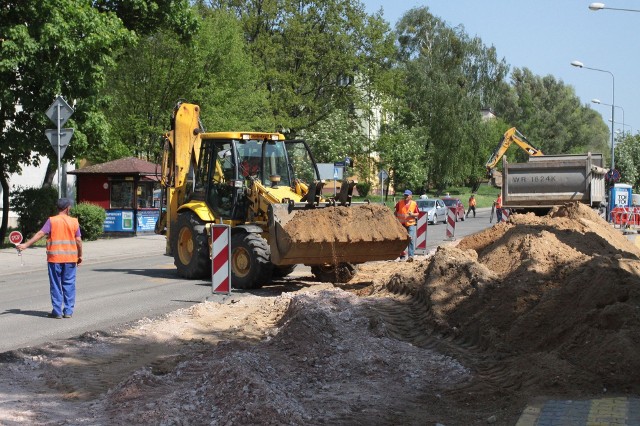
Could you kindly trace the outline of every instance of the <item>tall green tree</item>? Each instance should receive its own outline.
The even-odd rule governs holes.
[[[254,62],[260,67],[264,86],[269,92],[269,106],[278,128],[293,135],[326,118],[336,109],[348,110],[367,104],[359,101],[367,94],[358,87],[358,82],[375,85],[384,83],[383,71],[389,68],[392,60],[393,38],[389,26],[380,15],[367,15],[361,2],[350,0],[261,0],[249,2],[241,0],[219,0],[215,7],[229,7],[241,20]]]
[[[9,206],[9,192],[8,177],[10,173],[20,172],[24,164],[38,164],[38,154],[56,157],[44,134],[44,130],[51,125],[44,113],[57,95],[62,94],[71,102],[75,99],[77,111],[69,125],[76,128],[85,121],[90,121],[95,110],[84,101],[93,97],[104,82],[105,70],[113,63],[111,53],[114,48],[119,48],[133,39],[133,35],[123,27],[121,21],[113,14],[100,12],[92,6],[90,0],[67,0],[47,1],[22,0],[5,2],[0,8],[0,123],[5,123],[5,128],[0,137],[0,180],[3,192],[3,220],[0,229],[0,239],[5,237]],[[84,131],[78,130],[64,157],[68,159],[85,150],[87,142]]]
[[[634,192],[640,191],[640,135],[636,134],[637,135],[627,135],[621,138],[615,149],[615,167],[619,170],[621,177],[621,182],[630,184],[634,188]]]
[[[202,121],[207,131],[232,130],[271,130],[275,128],[266,99],[266,91],[260,86],[259,73],[248,55],[239,21],[230,13],[220,10],[201,10],[199,29],[190,43],[183,42],[173,30],[163,29],[141,38],[136,47],[128,50],[119,57],[117,70],[110,74],[106,91],[111,101],[106,113],[111,124],[112,136],[109,143],[92,152],[90,157],[95,161],[104,161],[128,155],[137,155],[155,158],[162,148],[159,137],[167,128],[172,111],[178,101],[185,101],[200,104],[202,113]]]
[[[546,154],[560,154],[594,152],[607,153],[608,130],[601,116],[587,105],[582,105],[573,88],[549,75],[543,77],[535,75],[527,68],[520,69],[515,68],[511,76],[511,85],[495,107],[499,116],[522,132],[532,143]]]
[[[467,37],[463,27],[451,28],[438,18],[432,15],[425,6],[408,11],[398,23],[397,30],[401,54],[400,60],[405,74],[405,96],[406,108],[401,118],[406,126],[420,128],[428,134],[424,167],[428,181],[439,189],[451,184],[466,181],[470,167],[478,167],[477,152],[478,136],[481,123],[480,111],[483,107],[494,103],[500,91],[500,84],[509,69],[504,60],[498,60],[494,47],[485,47],[480,39]]]
[[[102,140],[109,129],[100,108],[106,100],[100,98],[100,91],[104,85],[107,71],[114,65],[114,53],[135,42],[137,33],[127,28],[120,16],[129,22],[136,31],[150,30],[174,16],[188,29],[195,28],[194,21],[189,18],[188,0],[129,0],[125,2],[82,0],[6,0],[0,6],[0,122],[5,125],[0,137],[0,184],[3,194],[3,219],[0,228],[0,239],[6,234],[9,205],[8,174],[20,172],[25,164],[38,165],[40,155],[49,156],[52,160],[55,156],[44,134],[44,130],[51,125],[44,113],[57,95],[62,95],[75,106],[76,111],[67,126],[77,129],[65,155],[66,160],[82,155],[98,140]]]

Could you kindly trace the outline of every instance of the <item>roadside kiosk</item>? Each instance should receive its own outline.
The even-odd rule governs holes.
[[[109,162],[83,167],[67,173],[77,175],[76,185],[78,202],[86,202],[103,207],[106,211],[107,216],[104,225],[104,233],[123,236],[154,233],[155,225],[158,219],[160,205],[154,199],[154,191],[158,187],[161,167],[156,164],[134,157],[129,157]]]

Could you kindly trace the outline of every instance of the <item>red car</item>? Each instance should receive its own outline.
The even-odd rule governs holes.
[[[455,212],[456,218],[456,222],[459,220],[464,221],[466,212],[465,208],[463,204],[460,199],[451,197],[443,197],[441,198],[444,203],[449,209],[453,208]]]

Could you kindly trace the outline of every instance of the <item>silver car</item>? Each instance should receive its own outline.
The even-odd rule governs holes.
[[[419,211],[424,212],[428,214],[428,222],[432,224],[436,224],[440,222],[446,223],[447,219],[447,207],[441,199],[432,198],[430,199],[420,199],[416,201]]]

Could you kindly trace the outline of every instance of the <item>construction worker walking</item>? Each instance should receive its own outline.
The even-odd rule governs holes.
[[[495,207],[497,222],[498,223],[502,222],[502,216],[503,212],[502,207],[502,199],[501,192],[494,203]]]
[[[469,206],[469,207],[466,213],[466,217],[468,217],[470,212],[473,211],[473,216],[475,219],[476,215],[476,201],[475,196],[473,193],[468,200]]]
[[[416,220],[419,214],[417,203],[412,200],[412,191],[408,190],[404,190],[404,198],[396,203],[395,210],[396,216],[402,225],[406,228],[410,238],[409,244],[407,250],[408,255],[407,262],[413,262],[416,234]],[[404,254],[401,258],[404,258]]]

